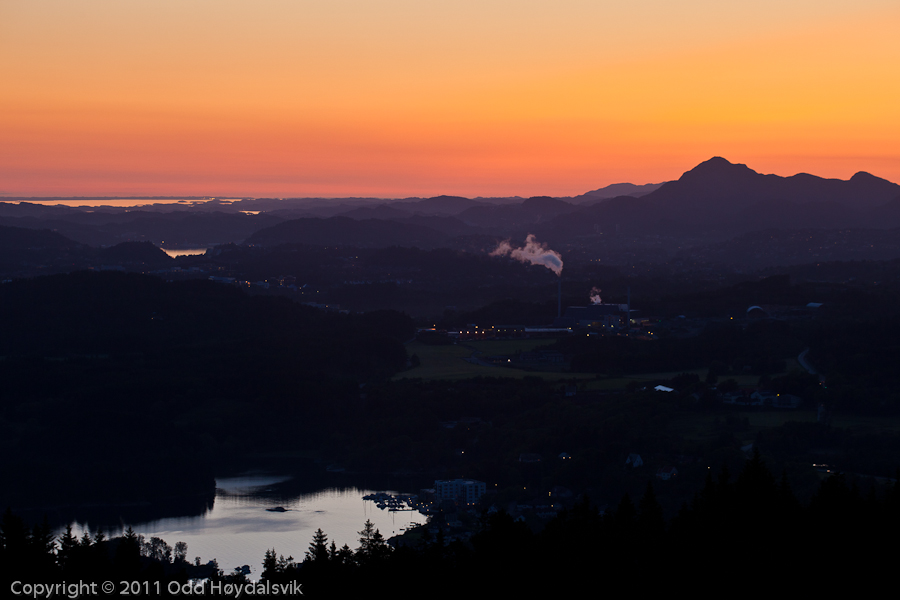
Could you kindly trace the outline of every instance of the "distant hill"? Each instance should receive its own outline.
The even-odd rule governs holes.
[[[62,215],[66,215],[81,212],[76,209],[60,205],[46,205],[38,203],[22,202],[7,202],[0,202],[0,218],[5,217],[37,217],[50,218]]]
[[[56,232],[45,229],[41,230],[8,226],[0,226],[0,250],[4,255],[21,250],[57,250],[81,248],[82,245]]]
[[[347,217],[333,217],[326,219],[304,218],[287,221],[258,231],[247,239],[247,243],[268,246],[287,243],[300,243],[314,245],[350,245],[359,247],[414,246],[425,248],[435,247],[448,238],[447,235],[429,227],[375,219],[357,220]]]
[[[456,217],[446,216],[430,216],[417,215],[404,219],[395,219],[396,221],[418,227],[423,227],[435,230],[451,236],[467,235],[479,232],[479,230],[468,225]]]
[[[163,268],[172,264],[175,260],[161,249],[150,242],[123,242],[114,246],[99,250],[100,260],[118,264],[141,265],[151,268]]]
[[[140,210],[125,212],[100,210],[89,212],[63,207],[46,207],[11,205],[0,203],[0,224],[33,229],[52,229],[78,242],[95,246],[109,246],[126,241],[149,241],[159,245],[164,243],[168,245],[199,246],[241,241],[255,231],[282,221],[281,217],[267,214],[251,215],[239,213],[209,212],[190,213],[183,210],[163,213]]]
[[[578,235],[594,235],[606,232],[618,232],[634,234],[703,234],[713,232],[732,234],[771,228],[793,228],[816,227],[824,228],[861,227],[891,228],[900,226],[900,211],[892,207],[900,194],[900,185],[862,172],[856,174],[849,180],[827,179],[807,174],[786,177],[759,174],[743,164],[735,164],[716,156],[685,173],[677,181],[667,182],[658,189],[640,198],[622,196],[589,206],[575,213],[558,217],[544,229],[544,236],[558,239]]]
[[[803,173],[787,177],[760,174],[743,164],[734,164],[721,157],[714,157],[685,173],[676,181],[665,183],[656,191],[645,197],[656,202],[666,201],[698,205],[721,204],[727,201],[731,206],[742,206],[765,201],[788,201],[800,204],[832,202],[856,208],[873,207],[884,204],[900,196],[900,185],[863,172],[856,173],[850,180],[827,179]]]
[[[621,196],[641,197],[650,193],[660,188],[665,183],[656,183],[637,185],[630,183],[619,183],[609,185],[605,187],[587,192],[576,200],[577,204],[591,203],[599,199],[606,199]]]
[[[560,215],[570,214],[580,209],[576,205],[560,199],[548,197],[532,197],[518,204],[475,206],[461,213],[457,218],[469,225],[506,235],[520,230],[527,229],[536,224],[546,222]]]
[[[782,268],[788,265],[806,265],[839,261],[879,261],[896,260],[900,255],[900,229],[826,229],[820,228],[792,229],[782,228],[756,231],[737,236],[727,241],[684,249],[675,255],[682,261],[726,265],[745,269]]]
[[[408,211],[413,214],[428,215],[432,215],[455,216],[472,207],[490,205],[490,203],[485,202],[462,197],[444,195],[416,201],[400,201],[389,203],[390,208]]]
[[[88,265],[92,254],[91,249],[54,231],[30,229],[17,227],[0,226],[0,274],[6,277],[36,270],[45,270],[49,272],[71,268],[73,265],[82,268]]]
[[[386,204],[382,204],[374,207],[359,207],[340,213],[334,216],[350,217],[356,220],[373,219],[381,219],[388,220],[411,217],[413,213],[407,210],[403,210],[395,208]]]
[[[552,216],[574,212],[577,208],[571,203],[560,199],[544,196],[527,198],[519,206],[523,211],[533,215]]]

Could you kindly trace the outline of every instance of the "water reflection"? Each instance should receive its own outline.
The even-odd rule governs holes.
[[[358,544],[359,532],[369,518],[385,537],[397,535],[413,524],[425,523],[426,517],[415,511],[393,512],[378,509],[372,502],[364,501],[363,496],[380,490],[363,489],[355,487],[335,487],[299,493],[298,488],[305,487],[294,478],[273,476],[246,476],[216,480],[216,496],[206,512],[200,515],[159,519],[146,522],[120,522],[118,527],[106,529],[107,535],[118,535],[129,523],[139,535],[161,537],[172,547],[179,541],[187,542],[189,561],[199,556],[203,562],[214,558],[225,572],[245,564],[251,567],[251,577],[258,577],[266,550],[274,548],[278,554],[302,560],[315,531],[320,528],[340,547],[345,544],[354,549]],[[76,523],[73,527],[80,536],[85,526]],[[266,511],[277,506],[284,507],[284,512]]]

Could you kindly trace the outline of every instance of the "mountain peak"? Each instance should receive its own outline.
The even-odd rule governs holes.
[[[850,181],[869,181],[880,180],[882,179],[869,173],[864,171],[859,171],[853,175],[850,179]]]
[[[697,190],[701,189],[721,191],[729,188],[755,185],[762,176],[744,164],[732,163],[721,157],[714,157],[701,163],[692,169],[684,173],[677,181],[679,187],[686,185]]]
[[[727,174],[732,175],[738,173],[757,173],[744,164],[738,163],[732,163],[726,159],[721,157],[714,157],[699,164],[683,175],[694,174],[710,175],[723,174]]]
[[[720,156],[716,156],[711,158],[706,161],[700,163],[696,168],[709,168],[713,167],[722,168],[735,165],[735,164]]]

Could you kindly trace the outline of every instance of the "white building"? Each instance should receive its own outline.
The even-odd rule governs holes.
[[[468,504],[475,504],[486,493],[486,484],[480,481],[461,479],[454,480],[436,480],[434,486],[436,497],[441,500],[449,499],[459,501],[464,501]]]

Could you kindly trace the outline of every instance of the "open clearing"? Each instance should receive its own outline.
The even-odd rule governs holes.
[[[485,356],[502,355],[514,355],[521,352],[529,352],[539,347],[551,345],[557,340],[550,338],[536,339],[498,340],[491,340],[471,341],[461,342],[462,345],[469,346],[477,350]]]
[[[421,365],[393,376],[393,380],[420,378],[424,380],[441,380],[464,379],[479,377],[503,377],[510,378],[537,377],[552,381],[563,379],[569,380],[576,379],[580,380],[595,379],[593,374],[575,374],[555,372],[527,371],[519,369],[478,365],[466,361],[473,353],[472,348],[461,345],[428,345],[415,341],[407,344],[407,351],[410,356],[417,355]],[[521,348],[525,350],[552,342],[547,340],[501,340],[496,342],[481,341],[466,345],[476,348],[486,356],[508,353],[498,349]]]

